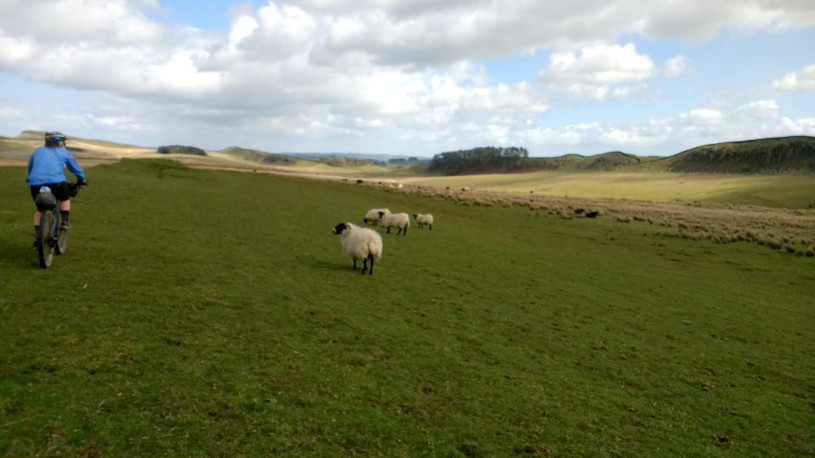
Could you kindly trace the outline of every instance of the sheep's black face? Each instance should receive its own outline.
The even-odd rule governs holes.
[[[333,230],[333,234],[338,235],[342,234],[347,228],[347,225],[343,223],[339,223]]]

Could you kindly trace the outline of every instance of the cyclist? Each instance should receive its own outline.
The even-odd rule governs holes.
[[[77,178],[79,184],[87,184],[84,172],[70,152],[65,147],[66,137],[60,132],[45,132],[45,146],[36,148],[29,159],[28,166],[28,175],[27,182],[30,187],[31,196],[35,200],[43,186],[48,186],[59,202],[59,208],[61,215],[63,228],[70,230],[69,215],[71,203],[64,170],[66,166]],[[35,235],[40,222],[40,214],[37,210],[34,215]]]

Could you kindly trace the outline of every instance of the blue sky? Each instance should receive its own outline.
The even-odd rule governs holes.
[[[99,0],[0,0],[0,136],[15,136],[24,130],[60,130],[70,135],[151,147],[173,144],[191,145],[214,151],[234,145],[274,152],[356,152],[430,157],[438,153],[481,146],[523,146],[534,156],[591,155],[615,150],[640,155],[669,156],[702,144],[791,135],[815,135],[815,11],[810,0],[512,0],[291,0],[287,1]]]

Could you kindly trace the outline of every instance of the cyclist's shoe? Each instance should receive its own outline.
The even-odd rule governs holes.
[[[70,222],[64,221],[63,221],[60,226],[62,230],[71,230],[71,226]]]

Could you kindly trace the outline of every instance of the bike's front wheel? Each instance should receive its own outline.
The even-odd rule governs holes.
[[[49,211],[43,211],[41,214],[40,223],[37,234],[37,247],[40,265],[44,269],[48,268],[52,263],[54,252],[54,246],[52,234],[52,229],[55,222],[54,215]]]

